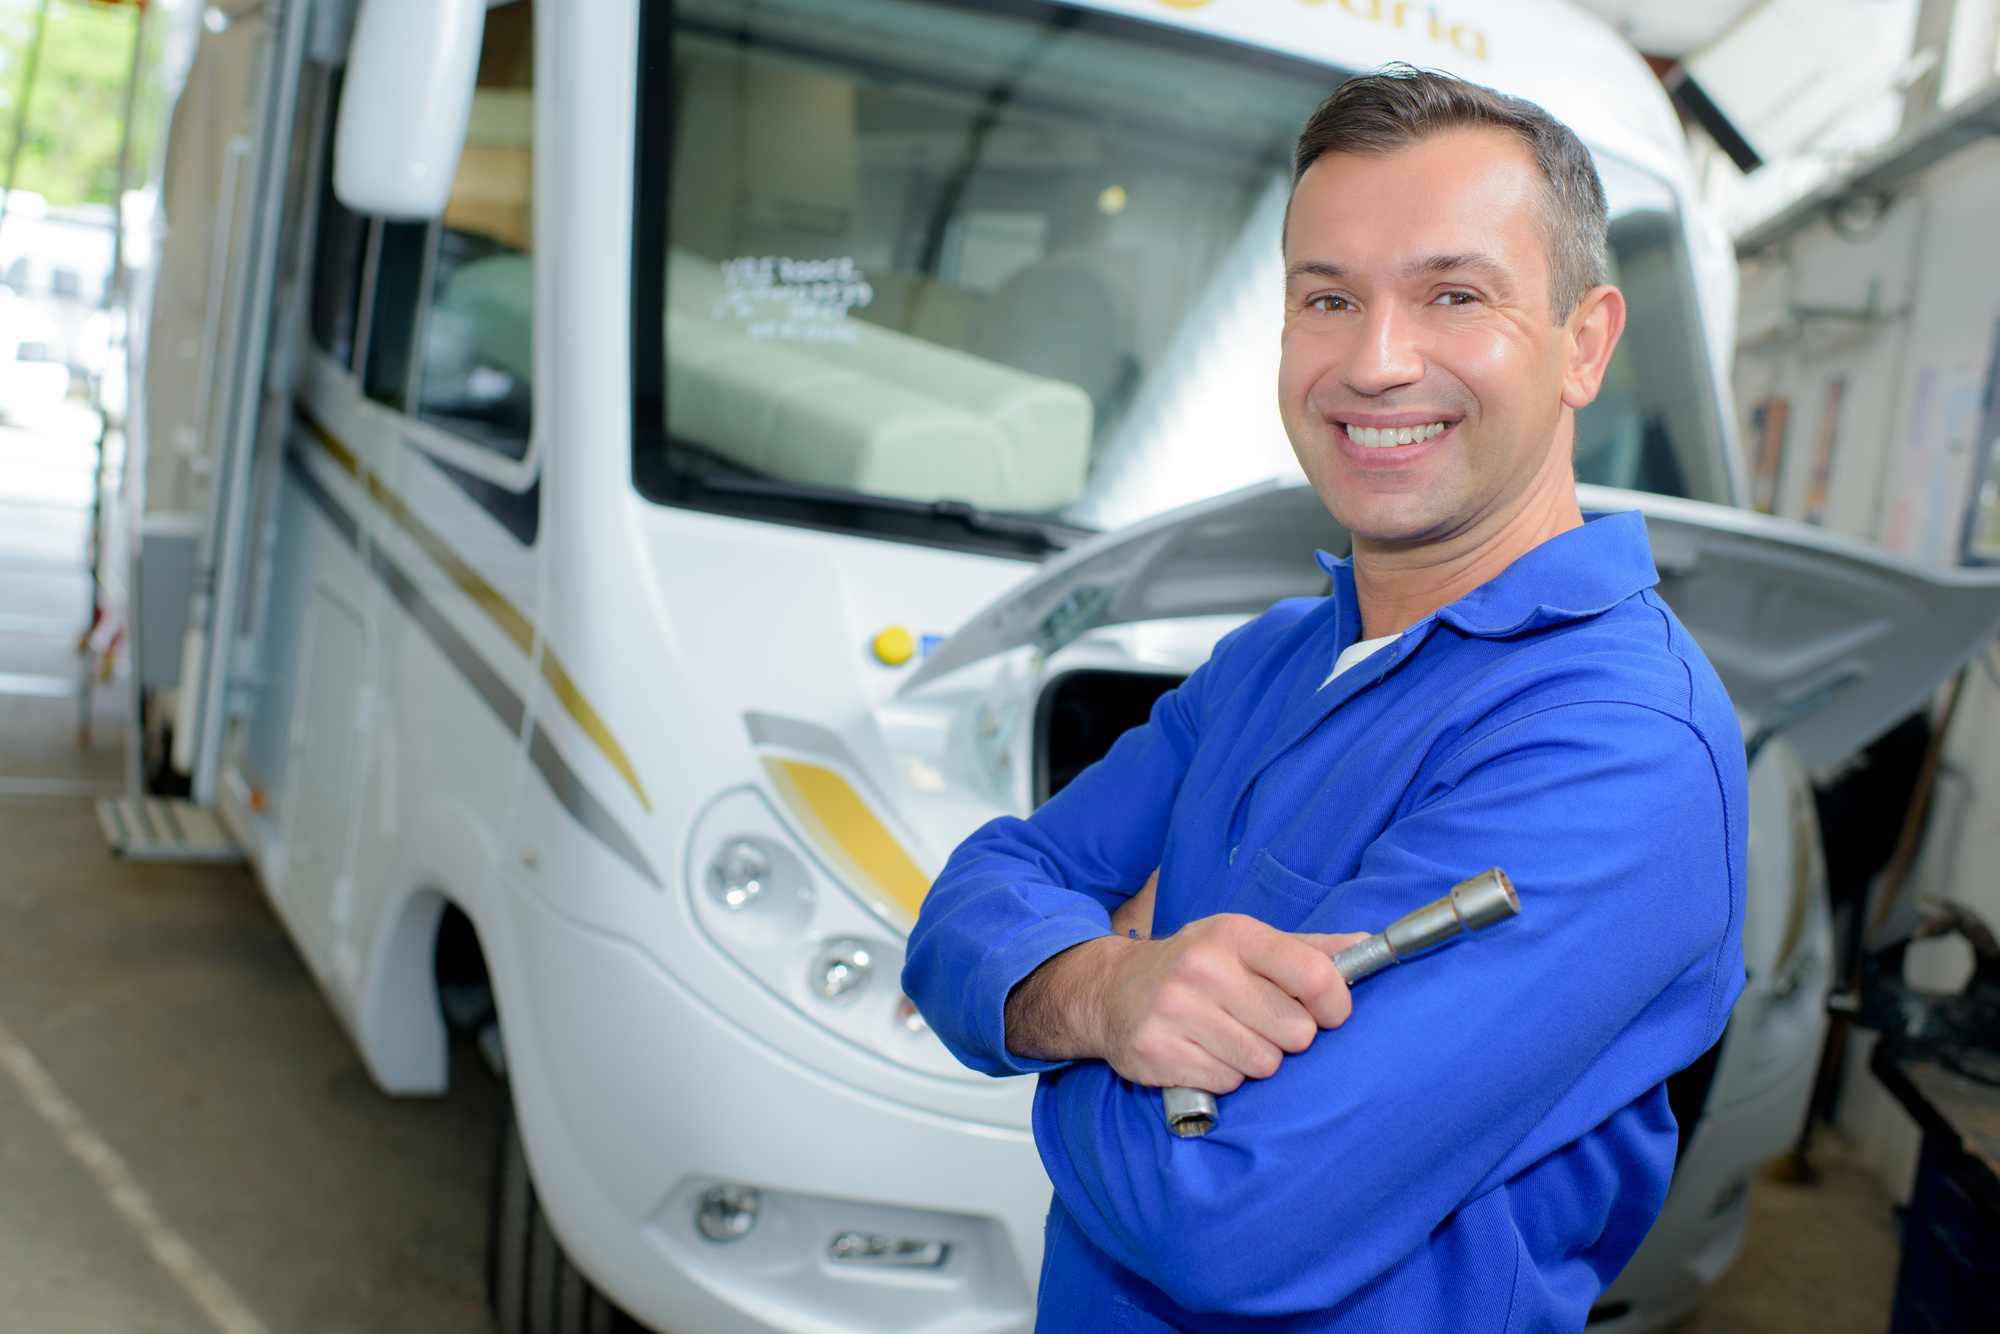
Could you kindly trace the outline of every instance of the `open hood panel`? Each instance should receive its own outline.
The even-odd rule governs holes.
[[[1645,514],[1662,594],[1707,654],[1753,734],[1781,732],[1811,766],[1824,769],[1864,745],[1917,707],[2000,627],[2000,572],[1929,569],[1821,530],[1733,508],[1584,485],[1578,495],[1585,510],[1638,510]],[[1045,655],[1098,626],[1195,616],[1255,615],[1284,597],[1323,595],[1327,582],[1310,557],[1315,547],[1345,554],[1350,540],[1308,486],[1264,484],[1164,515],[1074,548],[977,616],[920,666],[903,691],[1021,644],[1035,646]]]
[[[1046,656],[1086,631],[1101,626],[1195,616],[1257,614],[1286,597],[1325,595],[1329,581],[1311,558],[1315,548],[1346,554],[1349,537],[1308,486],[1264,483],[1154,517],[1071,548],[969,622],[921,664],[901,689],[906,694],[929,680],[1020,645],[1033,644]]]
[[[1889,556],[1878,548],[1798,523],[1733,508],[1585,485],[1578,496],[1586,509],[1640,509],[1646,518],[1662,595],[1694,636],[1755,731],[1779,730],[1813,769],[1824,769],[1871,741],[1918,706],[2000,628],[2000,571],[1933,569]]]

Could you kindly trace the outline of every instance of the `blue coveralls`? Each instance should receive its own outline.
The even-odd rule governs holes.
[[[947,1045],[970,1066],[997,1075],[1040,1070],[1033,1126],[1056,1195],[1047,1224],[1039,1331],[1574,1331],[1657,1217],[1673,1170],[1677,1132],[1662,1082],[1717,1042],[1741,986],[1747,783],[1740,726],[1712,668],[1661,599],[1640,515],[1610,514],[1549,541],[1326,685],[1336,654],[1361,632],[1350,565],[1323,555],[1331,596],[1283,603],[1238,630],[1099,762],[1028,819],[995,819],[960,845],[930,893],[911,939],[903,985]],[[1288,931],[1373,931],[1493,864],[1519,886],[1522,915],[1358,987],[1351,1020],[1221,1101],[1221,1125],[1204,1139],[1176,1139],[1163,1124],[1160,1090],[1127,1084],[1099,1060],[1054,1066],[1007,1053],[1002,1009],[1011,987],[1060,950],[1109,932],[1108,912],[1160,867],[1155,935],[1216,912],[1247,913]]]

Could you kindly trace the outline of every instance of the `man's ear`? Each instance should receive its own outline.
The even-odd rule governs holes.
[[[1567,360],[1562,381],[1562,402],[1573,410],[1580,409],[1593,401],[1597,395],[1608,364],[1625,324],[1626,306],[1622,293],[1615,286],[1601,285],[1586,294],[1565,325],[1565,343]]]

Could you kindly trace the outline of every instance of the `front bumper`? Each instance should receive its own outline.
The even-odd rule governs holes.
[[[1029,1133],[938,1115],[860,1090],[782,1054],[702,1000],[637,946],[569,919],[517,885],[508,894],[519,987],[502,984],[501,1001],[514,1098],[535,1182],[551,1221],[575,1263],[617,1303],[649,1326],[677,1334],[734,1334],[738,1331],[924,1331],[928,1334],[985,1334],[1030,1329],[1049,1188]],[[843,1264],[830,1253],[835,1236],[857,1233],[948,1242],[944,1263],[926,1269]],[[694,1218],[704,1192],[721,1184],[753,1187],[762,1197],[757,1224],[740,1240],[718,1243],[703,1237]]]

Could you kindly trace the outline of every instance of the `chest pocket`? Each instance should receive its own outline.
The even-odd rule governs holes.
[[[1281,865],[1267,850],[1259,850],[1249,872],[1214,911],[1246,914],[1284,931],[1297,930],[1306,919],[1335,893],[1333,887],[1303,877]]]

